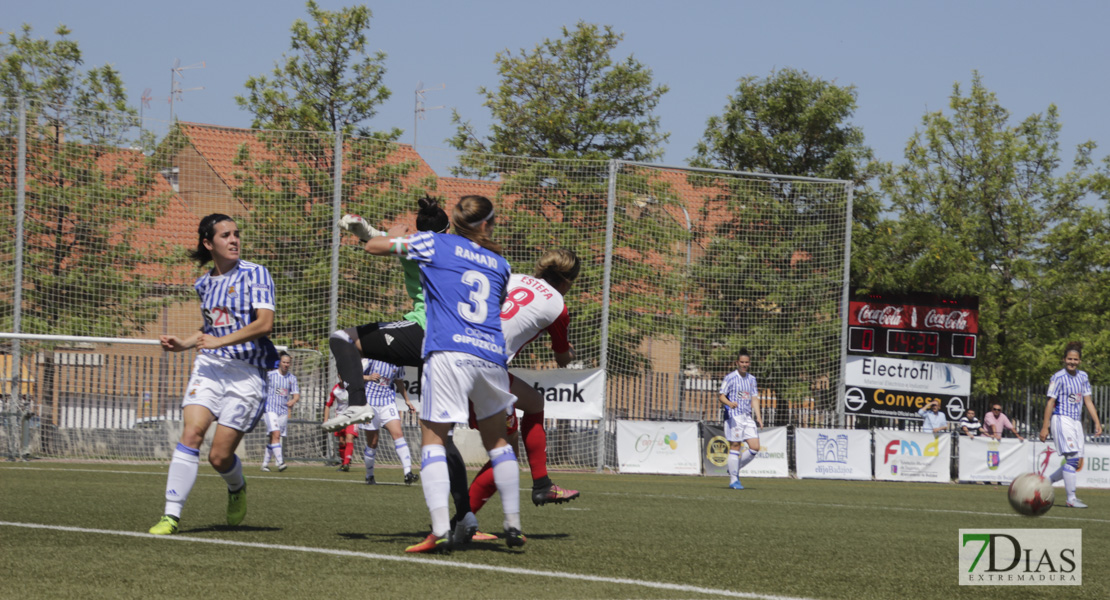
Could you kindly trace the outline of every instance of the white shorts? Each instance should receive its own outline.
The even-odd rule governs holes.
[[[205,353],[199,353],[195,360],[193,370],[188,383],[182,406],[201,405],[208,409],[220,424],[239,431],[250,432],[260,419],[265,406],[263,399],[266,386],[266,382],[261,369],[243,361],[219,357]]]
[[[516,398],[509,390],[509,379],[507,370],[501,365],[461,352],[437,351],[427,356],[424,363],[421,390],[422,394],[421,419],[438,423],[467,423],[469,415],[468,399],[473,402],[476,418],[482,420],[500,412],[505,412],[516,403]]]
[[[268,432],[280,431],[280,436],[285,438],[287,434],[288,414],[281,414],[268,411],[264,413],[264,419]]]
[[[1060,454],[1068,454],[1075,453],[1079,457],[1083,457],[1084,441],[1084,434],[1081,421],[1059,415],[1052,415],[1050,423],[1050,428],[1052,436],[1056,444],[1057,450]]]
[[[758,439],[758,430],[757,425],[753,418],[746,416],[738,416],[727,419],[724,423],[724,429],[726,440],[730,442],[743,442],[749,439]]]
[[[358,429],[364,431],[376,431],[386,424],[399,419],[395,405],[389,405],[385,406],[373,406],[375,415],[370,422],[362,423],[358,424]]]

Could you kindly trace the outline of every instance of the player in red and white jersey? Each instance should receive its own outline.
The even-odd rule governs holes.
[[[341,464],[338,470],[346,472],[350,470],[350,464],[353,455],[354,441],[358,436],[357,424],[350,424],[332,433],[338,440],[338,450],[341,460]],[[349,394],[346,383],[341,380],[332,387],[328,399],[325,404],[324,415],[324,421],[326,421],[333,406],[336,414],[341,413],[348,407],[349,399]]]
[[[510,361],[525,346],[545,332],[549,334],[556,363],[565,368],[574,358],[574,352],[568,338],[569,318],[563,296],[570,289],[580,270],[580,261],[574,252],[564,249],[548,250],[539,260],[533,276],[515,274],[511,276],[501,314],[501,325]],[[518,425],[523,440],[533,479],[532,501],[538,506],[552,502],[561,504],[579,497],[579,491],[565,489],[553,484],[547,474],[546,435],[544,428],[544,401],[542,396],[525,382],[511,374],[510,390],[518,399],[515,407],[525,413]],[[476,477],[470,488],[471,509],[476,513],[496,490],[492,476],[491,464],[487,463]],[[511,434],[516,420],[515,410],[511,410],[508,420]],[[471,411],[471,427],[476,425]]]

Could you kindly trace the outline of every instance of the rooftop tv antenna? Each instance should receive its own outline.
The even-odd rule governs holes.
[[[173,123],[174,119],[174,101],[183,101],[183,92],[201,90],[205,89],[203,86],[187,88],[182,87],[179,79],[184,80],[183,70],[205,68],[207,64],[203,61],[192,65],[184,66],[180,66],[180,59],[175,59],[174,65],[171,69],[171,89],[169,98],[170,110],[170,122]]]
[[[423,88],[424,84],[421,80],[416,87],[415,94],[414,122],[413,135],[413,147],[415,148],[417,144],[417,124],[418,120],[425,120],[425,111],[446,108],[444,105],[429,107],[425,107],[424,102],[424,93],[430,91],[438,91],[446,88],[445,84],[432,88]]]
[[[150,101],[154,98],[151,96],[152,90],[151,88],[146,88],[143,92],[141,98],[141,105],[139,110],[140,122],[142,122],[144,108],[147,109],[151,108]]]

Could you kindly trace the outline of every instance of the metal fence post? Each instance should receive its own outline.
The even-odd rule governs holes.
[[[603,388],[603,411],[602,418],[599,422],[599,430],[597,452],[598,456],[597,471],[601,472],[604,468],[606,457],[607,434],[609,423],[609,412],[607,407],[609,378],[607,365],[608,343],[610,311],[610,295],[616,192],[616,179],[620,161],[615,159],[609,161],[609,171],[604,258],[602,306],[600,341],[599,366],[606,375],[605,379],[606,384]]]

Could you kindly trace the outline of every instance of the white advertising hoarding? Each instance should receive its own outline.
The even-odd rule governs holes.
[[[579,420],[600,420],[603,414],[605,381],[605,373],[600,369],[552,369],[546,370],[510,369],[510,373],[515,377],[521,379],[544,397],[544,415],[546,419]],[[414,367],[405,367],[404,381],[409,398],[419,412],[421,404],[420,383],[416,378],[418,369]],[[399,403],[400,410],[405,410],[404,403]]]
[[[1080,467],[1077,472],[1077,488],[1110,488],[1110,446],[1092,443],[1088,440],[1084,445],[1084,457]],[[1050,476],[1062,465],[1064,460],[1056,450],[1055,444],[1051,440],[1047,443],[1035,442],[1034,468],[1028,470]],[[1065,499],[1062,492],[1058,491],[1056,498],[1057,505],[1061,505]],[[1063,480],[1053,484],[1057,487],[1063,488]]]
[[[971,390],[971,368],[967,365],[928,362],[878,357],[848,356],[845,378],[845,385],[880,389],[884,388],[934,394],[969,395]]]
[[[872,479],[871,450],[872,433],[864,430],[817,429],[797,428],[795,432],[796,470],[798,478],[868,480]]]
[[[1000,441],[984,436],[970,437],[962,434],[958,439],[958,477],[959,481],[1008,483],[1019,475],[1033,471],[1034,451],[1034,443],[1012,439],[1004,439]]]
[[[700,446],[696,422],[667,422],[618,420],[616,445],[620,473],[687,474],[697,475],[701,473]]]
[[[951,435],[942,433],[938,438],[930,433],[911,432],[895,430],[876,430],[874,434],[875,447],[874,452],[874,468],[875,478],[879,480],[936,482],[951,482]]]

